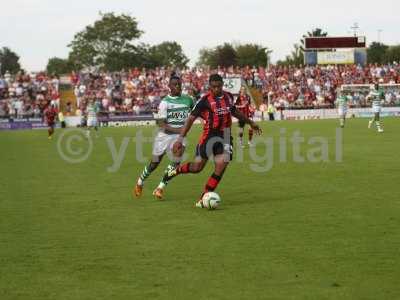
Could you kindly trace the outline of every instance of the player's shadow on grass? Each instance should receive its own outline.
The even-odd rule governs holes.
[[[177,206],[181,209],[192,209],[200,212],[203,211],[216,212],[225,210],[224,203],[222,202],[221,206],[214,210],[209,210],[206,208],[201,209],[195,207],[195,202],[191,200],[189,200],[182,198],[177,198],[173,196],[164,196],[166,197],[162,200],[158,200],[150,197],[148,198],[144,197],[139,200],[135,200],[142,202],[142,201],[149,202],[145,205],[158,206],[156,207],[167,205],[171,208],[171,205]]]
[[[235,194],[235,199],[234,201],[230,201],[229,206],[235,207],[236,206],[254,205],[255,206],[261,205],[270,202],[282,202],[295,201],[299,199],[299,196],[293,196],[291,197],[284,193],[271,195],[267,193],[260,195],[254,196],[250,196],[249,198],[249,194],[245,192],[239,194]]]

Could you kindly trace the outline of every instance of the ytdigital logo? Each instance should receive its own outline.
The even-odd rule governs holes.
[[[248,147],[244,147],[238,138],[232,144],[230,130],[226,130],[223,135],[211,138],[202,146],[209,160],[214,160],[213,153],[220,153],[224,155],[224,160],[247,165],[253,172],[264,173],[271,171],[276,164],[282,164],[293,162],[298,164],[337,163],[343,163],[343,129],[337,128],[331,137],[315,136],[307,137],[297,130],[288,134],[286,128],[281,128],[278,137],[266,136],[256,136]],[[143,129],[137,129],[135,137],[124,137],[118,142],[112,137],[97,137],[97,142],[104,140],[113,164],[105,166],[105,171],[114,173],[119,171],[126,155],[135,156],[135,161],[139,164],[147,164],[152,158],[152,152],[144,150],[150,145],[159,149],[172,161],[186,161],[194,156],[192,151],[185,151],[182,157],[176,157],[173,153],[173,147],[178,135],[171,135],[161,134],[156,128],[150,136],[145,136]],[[95,149],[92,137],[86,129],[68,129],[62,131],[57,140],[57,151],[61,159],[68,163],[75,164],[81,164],[88,160]],[[185,140],[186,149],[191,145]]]

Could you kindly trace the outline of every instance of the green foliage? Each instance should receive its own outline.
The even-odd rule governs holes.
[[[278,65],[291,66],[300,66],[304,64],[304,51],[302,51],[301,46],[298,44],[294,44],[294,48],[291,53],[290,55],[286,56],[285,60],[276,62]]]
[[[225,43],[222,45],[220,45],[214,48],[204,48],[200,50],[199,55],[199,59],[196,65],[205,65],[210,66],[214,68],[218,66],[222,66],[226,67],[233,66],[238,66],[242,67],[247,66],[267,66],[269,57],[269,54],[273,52],[267,48],[260,45],[254,44],[239,44],[235,46],[229,43]]]
[[[197,65],[202,66],[209,66],[214,68],[218,66],[217,56],[216,53],[216,49],[208,48],[201,48],[199,52],[199,59],[197,63]]]
[[[177,42],[171,41],[165,41],[160,44],[153,46],[148,49],[148,58],[151,65],[152,63],[152,67],[168,66],[169,67],[173,66],[180,67],[186,67],[189,60],[183,52],[182,47]]]
[[[155,65],[152,60],[152,56],[150,55],[150,51],[151,47],[149,44],[141,43],[141,44],[137,46],[132,54],[129,59],[129,64],[133,66],[140,67],[151,68]]]
[[[93,67],[110,71],[117,71],[125,68],[136,67],[145,67],[152,68],[160,66],[170,66],[185,67],[189,60],[183,52],[181,45],[174,41],[166,41],[156,45],[140,44],[135,46],[134,42],[144,33],[138,29],[138,24],[135,18],[125,14],[119,15],[112,13],[105,14],[100,14],[101,18],[92,25],[87,26],[83,31],[79,32],[75,35],[74,40],[70,43],[71,51],[69,55],[69,60],[78,69]]]
[[[19,56],[9,48],[8,47],[4,47],[0,50],[0,54],[1,74],[4,75],[8,70],[11,74],[15,74],[22,69],[19,63]]]
[[[266,47],[255,44],[244,44],[236,46],[237,61],[237,65],[241,67],[248,66],[262,66],[264,67],[268,65],[269,55],[273,52]]]
[[[114,51],[116,52],[112,52],[107,56],[104,61],[104,65],[108,67],[104,68],[109,71],[115,72],[116,71],[120,71],[124,69],[129,68],[136,66],[138,66],[134,63],[136,62],[135,52],[133,51],[128,51],[118,52]]]
[[[132,53],[134,49],[133,41],[139,38],[143,32],[138,29],[138,24],[135,18],[125,14],[117,15],[113,13],[100,14],[101,19],[96,21],[93,25],[88,25],[83,31],[79,32],[75,35],[73,40],[69,45],[72,50],[69,58],[77,65],[83,67],[99,67],[108,70],[114,70],[121,66],[121,59],[125,58],[127,53]]]
[[[389,46],[385,53],[385,55],[384,59],[386,63],[391,63],[395,62],[399,63],[400,61],[400,45],[396,45],[394,46]]]
[[[224,67],[228,67],[232,66],[237,65],[237,56],[236,52],[234,48],[231,44],[227,43],[222,44],[224,45],[217,46],[216,51],[216,56],[218,63],[219,66]]]
[[[376,42],[374,42],[368,47],[367,52],[368,62],[371,63],[378,63],[380,64],[385,62],[385,55],[387,50],[390,47],[382,43]]]
[[[67,74],[74,70],[74,66],[72,62],[68,59],[64,59],[56,57],[52,57],[54,58],[50,58],[47,65],[46,70],[48,74],[56,74],[60,75]]]
[[[374,42],[367,48],[368,61],[369,63],[378,64],[390,64],[394,62],[400,62],[400,45],[397,45],[389,46],[382,43]]]

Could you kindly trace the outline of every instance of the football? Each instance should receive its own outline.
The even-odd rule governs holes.
[[[221,202],[221,198],[220,197],[217,193],[213,192],[207,192],[209,193],[205,193],[202,198],[203,206],[208,209],[210,210],[214,210],[215,209],[219,206]]]

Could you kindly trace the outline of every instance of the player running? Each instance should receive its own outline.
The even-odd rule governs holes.
[[[249,125],[257,134],[261,134],[262,132],[258,125],[238,111],[234,105],[232,94],[223,91],[223,80],[220,75],[214,74],[209,77],[210,91],[200,99],[191,113],[180,133],[179,138],[175,143],[173,147],[177,151],[183,147],[183,141],[187,134],[190,130],[195,120],[199,117],[204,120],[204,124],[203,133],[196,148],[196,158],[195,162],[186,163],[168,171],[164,180],[169,180],[180,174],[197,173],[201,172],[205,166],[209,158],[213,155],[214,161],[214,172],[208,180],[201,195],[200,199],[196,202],[195,206],[199,208],[203,207],[201,199],[204,194],[216,189],[229,163],[232,159],[233,152],[231,130],[232,120],[232,116]]]
[[[183,127],[188,116],[193,107],[193,100],[190,96],[182,95],[182,80],[177,76],[172,76],[169,83],[170,95],[163,98],[159,106],[156,119],[159,127],[160,127],[154,141],[153,148],[152,159],[149,165],[145,167],[138,179],[133,193],[136,197],[140,197],[142,194],[143,186],[145,181],[158,166],[167,151],[171,151],[174,143],[178,138],[182,127]],[[164,176],[157,188],[153,192],[153,194],[156,198],[161,200],[163,197],[164,190],[169,180]],[[165,174],[179,165],[180,159],[183,154],[184,149],[182,147],[182,151],[173,153],[175,161],[171,162],[166,169]]]
[[[249,96],[246,92],[245,87],[241,87],[240,93],[235,103],[236,109],[242,113],[245,117],[250,118],[251,118],[253,111],[252,107],[251,106],[251,100]],[[246,123],[242,120],[239,120],[238,125],[239,123],[239,138],[240,144],[243,148],[244,146],[243,142],[244,128]],[[249,131],[249,136],[248,145],[251,146],[253,145],[252,142],[253,135],[254,133],[252,128],[250,126]]]
[[[338,113],[340,121],[340,127],[343,128],[344,128],[348,105],[348,100],[347,93],[343,91],[339,91],[338,93],[338,97],[336,100],[337,107],[338,109]]]
[[[44,112],[46,123],[47,121],[48,129],[48,139],[52,139],[52,137],[54,133],[55,124],[56,118],[58,113],[54,105],[49,105]]]
[[[93,100],[90,100],[90,101],[87,107],[87,129],[86,134],[89,139],[90,135],[90,131],[93,127],[95,130],[97,134],[98,128],[98,122],[97,115],[99,111],[99,109],[97,105],[95,104]]]
[[[371,87],[371,91],[367,97],[368,100],[372,100],[372,110],[374,114],[374,115],[373,119],[369,121],[368,126],[368,128],[372,128],[371,127],[375,122],[378,132],[383,133],[384,131],[382,127],[381,128],[380,115],[382,102],[384,98],[384,92],[380,87],[378,82]]]

